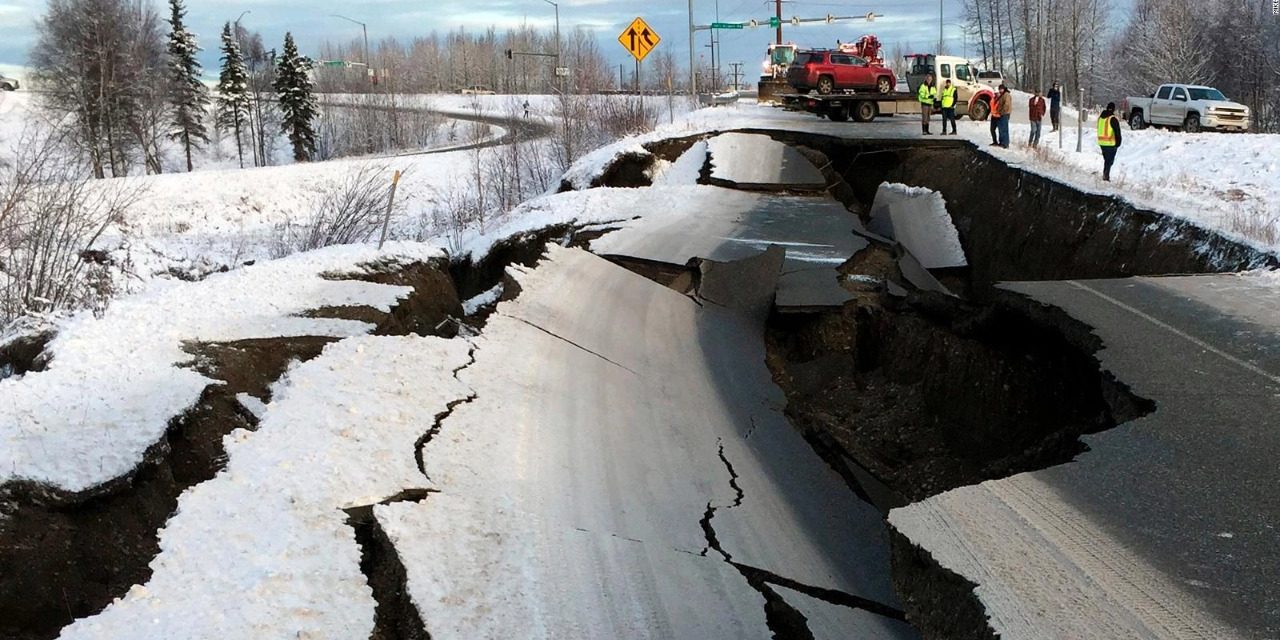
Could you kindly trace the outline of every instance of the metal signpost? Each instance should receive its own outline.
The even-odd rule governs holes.
[[[642,18],[638,17],[617,37],[619,42],[635,59],[636,66],[635,87],[637,94],[641,96],[640,77],[640,63],[661,41],[660,37]]]

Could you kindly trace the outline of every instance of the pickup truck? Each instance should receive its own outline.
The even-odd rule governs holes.
[[[1139,130],[1149,125],[1176,127],[1191,134],[1202,130],[1247,131],[1250,127],[1250,112],[1247,106],[1230,101],[1217,89],[1201,85],[1164,84],[1149,97],[1128,97],[1122,104],[1122,113],[1132,129]]]
[[[3,74],[0,74],[0,90],[7,91],[16,91],[20,86],[19,81],[13,78],[4,76]]]

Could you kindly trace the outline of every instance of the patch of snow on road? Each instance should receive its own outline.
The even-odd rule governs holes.
[[[31,480],[71,492],[82,491],[130,472],[142,459],[144,451],[160,439],[171,419],[192,405],[211,380],[178,364],[192,359],[181,347],[187,341],[218,341],[300,335],[344,337],[362,334],[372,328],[365,323],[346,320],[298,317],[304,311],[321,307],[365,305],[388,311],[411,288],[348,280],[337,281],[320,278],[320,273],[357,270],[360,264],[387,258],[416,261],[441,257],[443,252],[431,244],[391,243],[383,253],[368,245],[335,247],[214,275],[199,283],[164,282],[141,294],[117,300],[100,319],[87,312],[62,320],[58,335],[48,347],[53,359],[47,370],[0,382],[0,481]]]
[[[226,438],[228,465],[218,476],[183,493],[176,514],[159,534],[161,553],[152,561],[152,577],[98,614],[67,626],[61,638],[105,640],[124,638],[296,638],[345,640],[369,637],[373,629],[375,601],[360,566],[361,552],[343,509],[374,503],[426,483],[415,462],[415,441],[432,426],[432,417],[470,391],[450,373],[468,363],[470,345],[462,340],[412,337],[362,336],[329,345],[319,357],[290,371],[290,384],[272,401],[257,432],[235,431]]]
[[[701,173],[708,159],[708,144],[704,141],[699,141],[682,154],[675,162],[667,164],[654,178],[653,185],[657,187],[671,186],[696,185],[701,177]]]

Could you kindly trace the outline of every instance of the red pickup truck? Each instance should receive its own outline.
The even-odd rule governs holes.
[[[884,94],[892,93],[896,86],[896,78],[889,68],[871,64],[863,58],[836,50],[811,50],[798,52],[795,61],[788,69],[787,82],[800,92],[815,90],[820,94],[829,94],[839,90],[869,89]]]

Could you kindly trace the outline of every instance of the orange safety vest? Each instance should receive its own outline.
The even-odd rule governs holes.
[[[1099,119],[1097,125],[1097,140],[1100,147],[1112,147],[1116,146],[1116,138],[1113,124],[1114,116],[1109,116],[1104,118]]]
[[[991,112],[990,117],[995,118],[1000,117],[999,106],[998,107],[999,97],[993,93],[989,94],[990,110]]]

